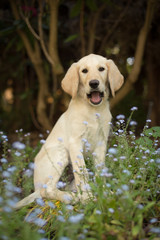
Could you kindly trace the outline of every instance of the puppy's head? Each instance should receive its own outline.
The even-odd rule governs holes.
[[[93,54],[89,54],[91,55],[86,56],[81,59],[76,63],[73,63],[67,72],[62,82],[62,87],[65,92],[69,94],[74,98],[78,95],[88,101],[91,105],[98,106],[104,102],[108,96],[108,83],[110,84],[110,88],[113,96],[115,96],[115,92],[122,86],[123,82],[123,77],[116,66],[112,60],[108,60],[101,56]]]

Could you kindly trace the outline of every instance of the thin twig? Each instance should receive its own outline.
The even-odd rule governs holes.
[[[111,28],[109,32],[107,33],[103,39],[102,43],[98,52],[100,54],[101,54],[104,48],[106,43],[117,27],[125,15],[127,10],[128,10],[128,8],[130,4],[131,0],[128,0],[128,2],[123,12],[122,12],[117,20]]]
[[[19,7],[19,9],[20,15],[26,24],[28,28],[35,38],[39,41],[40,41],[41,46],[45,56],[48,61],[52,66],[54,63],[52,59],[48,53],[44,43],[43,36],[42,24],[42,20],[43,10],[42,3],[43,2],[39,1],[39,5],[40,9],[38,16],[38,24],[39,36],[36,32],[31,25],[31,24],[28,17],[25,16],[22,11],[21,7]]]
[[[44,43],[43,36],[42,20],[43,10],[42,1],[39,1],[39,5],[40,9],[38,16],[38,25],[39,35],[40,39],[39,40],[43,51],[46,58],[52,66],[53,64],[54,66],[54,63],[52,59],[48,53],[46,47]]]
[[[30,31],[37,40],[40,40],[40,37],[39,36],[32,27],[30,23],[29,18],[24,15],[22,11],[21,6],[19,6],[19,12],[22,19],[23,19],[27,26]]]

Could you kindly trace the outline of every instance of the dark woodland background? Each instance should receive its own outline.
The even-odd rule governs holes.
[[[60,82],[71,63],[78,60],[83,56],[92,53],[99,54],[114,60],[125,78],[125,83],[114,99],[111,99],[111,111],[114,118],[118,114],[123,114],[128,118],[131,106],[137,106],[138,110],[133,117],[138,123],[138,129],[144,126],[146,119],[152,119],[151,126],[160,125],[160,40],[160,1],[156,0],[88,0],[38,0],[40,1],[32,0],[0,0],[0,130],[8,133],[12,133],[17,129],[23,128],[25,132],[43,131],[47,129],[50,130],[58,118],[66,109],[70,98],[61,91]]]

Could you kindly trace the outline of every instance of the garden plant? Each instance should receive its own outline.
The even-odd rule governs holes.
[[[140,134],[136,134],[136,128],[137,122],[132,120],[133,114],[138,108],[132,106],[130,116],[118,115],[112,125],[106,156],[106,162],[105,166],[97,166],[97,169],[93,169],[94,153],[90,153],[90,157],[86,161],[90,177],[90,182],[88,189],[92,194],[86,204],[78,203],[74,205],[67,205],[58,201],[43,199],[38,199],[33,203],[17,211],[13,209],[14,204],[19,200],[31,193],[33,189],[34,158],[37,153],[44,142],[43,136],[41,133],[39,142],[36,147],[32,147],[30,141],[30,134],[24,134],[22,129],[17,130],[17,140],[13,142],[9,141],[7,136],[4,132],[0,132],[0,140],[2,156],[0,159],[0,239],[5,240],[9,239],[16,240],[38,240],[57,239],[61,240],[84,239],[96,240],[97,239],[118,240],[143,239],[147,240],[151,239],[156,240],[160,239],[160,147],[159,143],[160,133],[160,126],[149,128],[150,120],[147,120],[145,126]],[[65,178],[59,182],[58,187],[63,188],[65,184]],[[89,151],[89,144],[87,139],[83,139],[87,150]],[[102,117],[98,113],[97,117]]]

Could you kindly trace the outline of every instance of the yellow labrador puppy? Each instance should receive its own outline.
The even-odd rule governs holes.
[[[15,208],[18,209],[32,202],[37,198],[45,198],[57,200],[67,203],[79,201],[83,202],[89,197],[88,192],[88,174],[85,163],[87,152],[90,151],[94,156],[93,158],[95,167],[104,165],[105,155],[108,136],[109,135],[111,116],[108,99],[109,95],[108,85],[109,85],[113,96],[115,96],[115,92],[123,85],[123,77],[112,60],[108,60],[100,55],[91,54],[84,57],[77,62],[72,64],[62,81],[62,87],[65,92],[71,95],[72,99],[66,112],[61,116],[48,137],[45,143],[38,154],[35,159],[34,180],[35,192],[33,193],[16,204]],[[57,185],[65,169],[71,163],[73,170],[74,180],[68,188],[70,190],[60,191]]]

